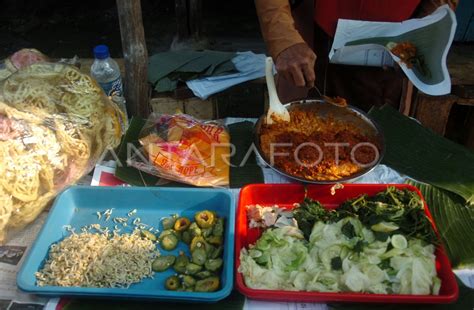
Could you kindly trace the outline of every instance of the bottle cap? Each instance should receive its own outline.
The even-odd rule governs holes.
[[[93,49],[94,55],[94,57],[97,59],[105,59],[109,57],[110,56],[108,46],[106,45],[98,45]]]

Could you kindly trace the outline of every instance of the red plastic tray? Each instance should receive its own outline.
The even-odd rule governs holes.
[[[444,249],[440,246],[436,251],[436,265],[438,276],[442,282],[439,296],[427,295],[396,295],[361,293],[338,293],[295,291],[251,289],[245,285],[242,274],[237,271],[240,265],[240,249],[256,242],[262,232],[258,229],[249,229],[245,206],[252,204],[258,204],[266,206],[277,204],[292,210],[294,203],[303,201],[305,188],[308,196],[321,202],[327,208],[337,208],[340,203],[362,194],[372,195],[384,190],[390,185],[400,189],[408,189],[414,191],[423,198],[420,192],[416,187],[406,184],[345,184],[343,189],[337,189],[335,195],[331,195],[330,189],[332,185],[273,184],[252,184],[241,189],[236,218],[235,256],[236,264],[235,275],[237,288],[241,293],[250,298],[263,300],[282,301],[325,302],[352,302],[375,303],[447,303],[454,302],[458,297],[458,286],[449,261]],[[424,200],[426,215],[431,219],[431,215]]]

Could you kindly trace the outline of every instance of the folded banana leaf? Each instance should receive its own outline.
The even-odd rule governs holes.
[[[409,180],[408,183],[419,188],[423,195],[442,239],[444,245],[453,267],[462,268],[474,268],[474,237],[474,208],[467,207],[465,201],[457,195],[430,185]]]
[[[129,153],[139,149],[141,144],[138,141],[138,137],[141,130],[147,121],[139,117],[133,117],[130,122],[129,127],[125,135],[119,148],[117,167],[114,175],[121,180],[133,186],[154,186],[159,182],[160,178],[143,172],[127,164],[127,160]]]
[[[372,108],[368,114],[382,127],[385,139],[386,151],[383,163],[398,171],[415,179],[455,193],[465,199],[474,208],[474,153],[468,149],[458,144],[440,136],[411,119],[403,115],[390,106],[386,105],[380,108]]]

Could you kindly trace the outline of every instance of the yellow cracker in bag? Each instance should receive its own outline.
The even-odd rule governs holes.
[[[170,116],[163,116],[153,121],[154,129],[146,135],[140,140],[149,161],[153,166],[152,173],[163,178],[198,186],[229,186],[229,175],[230,137],[224,126],[214,122],[203,122],[184,114]]]

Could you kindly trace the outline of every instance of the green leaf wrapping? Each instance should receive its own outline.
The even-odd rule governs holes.
[[[386,153],[382,162],[399,172],[421,181],[458,194],[467,201],[469,205],[474,205],[474,153],[470,150],[438,135],[409,118],[401,114],[390,106],[386,105],[381,108],[372,108],[369,114],[382,128],[385,137]]]
[[[474,267],[474,209],[467,206],[462,198],[454,194],[427,184],[424,184],[413,181],[406,182],[419,188],[423,195],[439,232],[452,265],[457,268]]]

